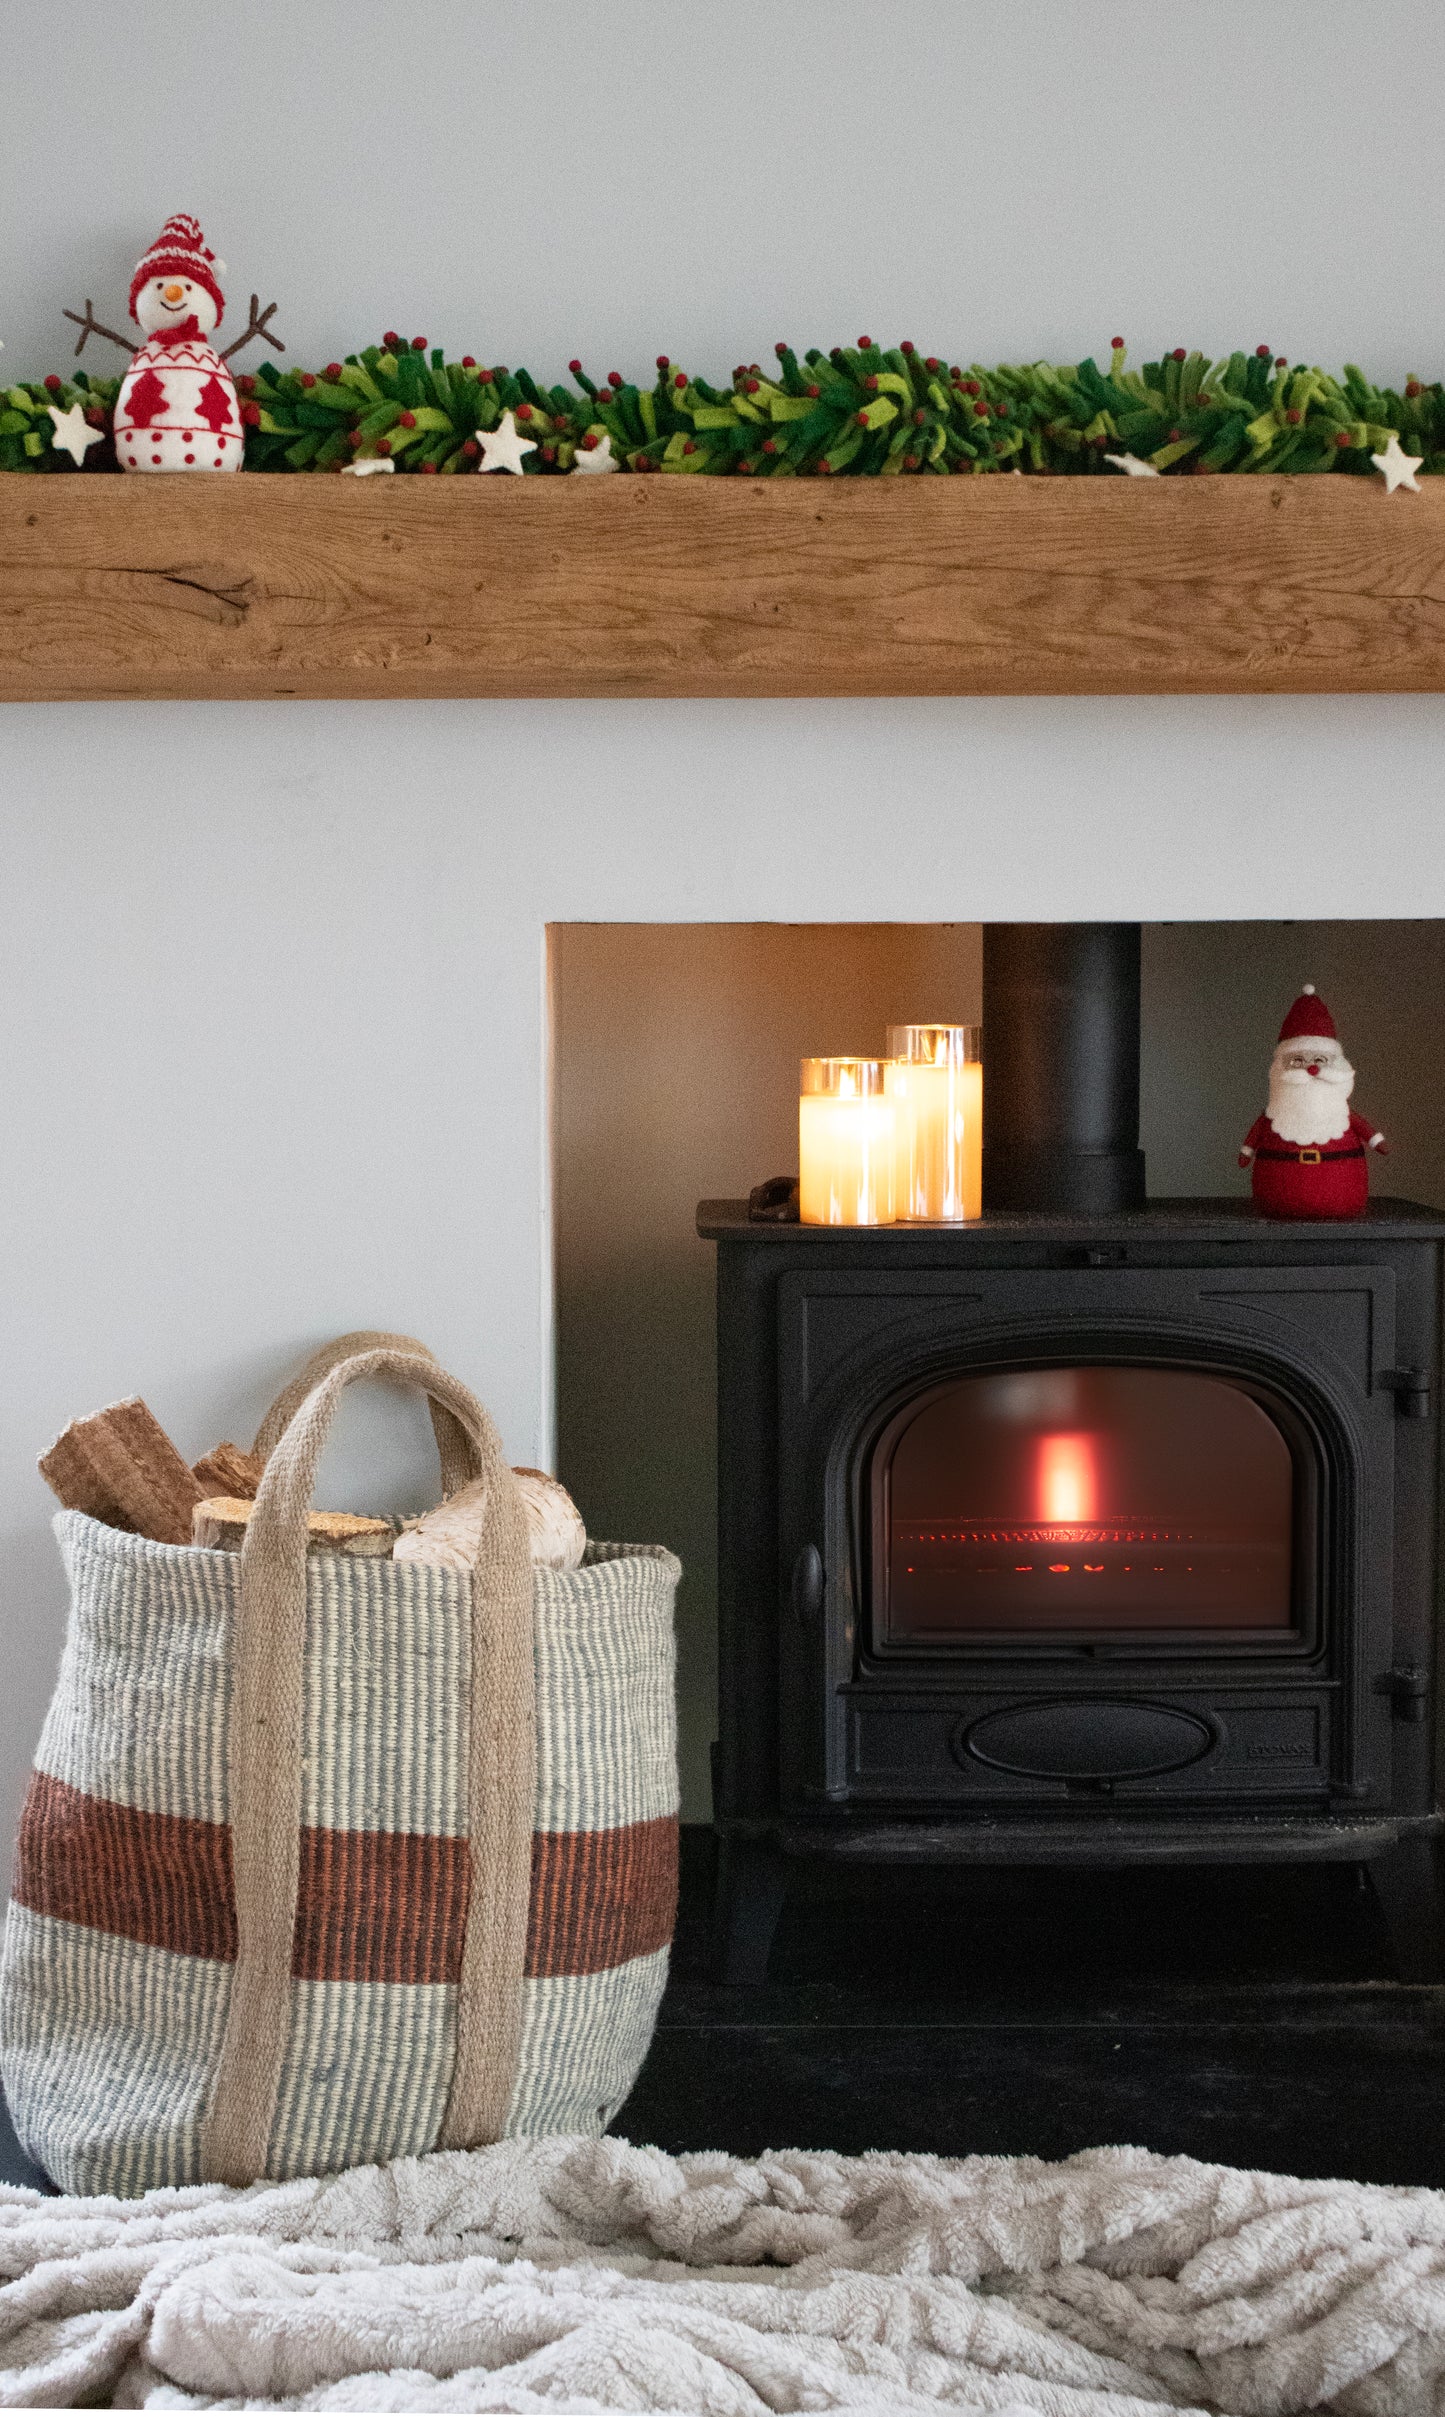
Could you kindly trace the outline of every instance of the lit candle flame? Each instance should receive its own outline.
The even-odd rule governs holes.
[[[1092,1441],[1087,1435],[1065,1434],[1042,1437],[1039,1443],[1038,1476],[1039,1517],[1050,1525],[1091,1523],[1097,1516],[1095,1467]]]

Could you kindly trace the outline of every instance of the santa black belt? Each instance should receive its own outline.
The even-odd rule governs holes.
[[[1255,1154],[1257,1161],[1310,1165],[1339,1162],[1350,1159],[1363,1158],[1366,1154],[1363,1146],[1357,1142],[1343,1148],[1301,1148],[1297,1150],[1260,1147]]]

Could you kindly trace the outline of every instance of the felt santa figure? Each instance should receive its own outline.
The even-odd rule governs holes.
[[[1351,1218],[1364,1214],[1368,1197],[1368,1153],[1385,1151],[1384,1135],[1348,1104],[1356,1075],[1340,1046],[1332,1015],[1311,984],[1307,984],[1284,1018],[1271,1062],[1267,1111],[1254,1122],[1240,1150],[1239,1165],[1250,1166],[1254,1201],[1268,1215],[1305,1219]]]
[[[226,267],[206,244],[198,221],[184,214],[168,218],[156,242],[137,264],[130,288],[130,312],[147,336],[123,380],[112,417],[116,456],[122,470],[235,470],[243,465],[244,429],[235,386],[226,362],[258,333],[279,350],[285,349],[266,327],[276,305],[258,314],[258,297],[252,296],[250,324],[244,334],[222,354],[209,341],[223,315],[224,298],[219,281]],[[95,321],[89,300],[84,315],[66,312],[82,329],[77,354],[93,332],[131,351],[130,341]]]

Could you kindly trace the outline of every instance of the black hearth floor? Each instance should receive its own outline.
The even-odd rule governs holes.
[[[700,1829],[684,1833],[682,1908],[672,1976],[650,2057],[613,2130],[674,2152],[719,2147],[745,2156],[781,2146],[1063,2156],[1086,2146],[1123,2142],[1247,2167],[1445,2188],[1445,1989],[1398,1984],[1374,1901],[1347,1870],[980,1874],[945,1879],[919,1872],[800,1874],[782,1919],[769,1982],[759,1990],[721,1989],[707,1974],[712,1838]],[[36,2182],[23,2158],[0,2106],[0,2181]]]
[[[776,2146],[1064,2156],[1087,2146],[1119,2142],[1248,2167],[1387,2183],[1445,2186],[1445,1989],[1399,1984],[1376,1905],[1348,1869],[986,1873],[944,1878],[920,1872],[802,1874],[784,1912],[766,1986],[726,1990],[709,1979],[706,1953],[712,1852],[707,1832],[685,1833],[682,1909],[672,1975],[651,2055],[613,2130],[674,2152],[717,2147],[748,2156]]]

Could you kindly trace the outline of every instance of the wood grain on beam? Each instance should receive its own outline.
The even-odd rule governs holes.
[[[696,478],[366,480],[247,473],[237,476],[0,476],[0,699],[531,696],[712,696],[1429,691],[1445,690],[1445,480],[1387,498],[1378,481],[1339,477],[1088,480],[719,481]]]

